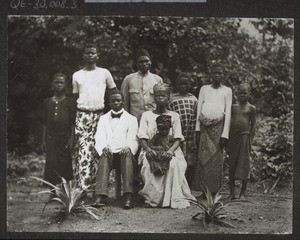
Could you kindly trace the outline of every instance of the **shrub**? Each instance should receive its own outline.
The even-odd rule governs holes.
[[[288,181],[292,179],[293,165],[293,115],[291,111],[289,114],[280,116],[282,117],[274,118],[262,116],[258,119],[257,133],[255,139],[254,137],[253,146],[252,157],[253,161],[252,170],[252,178],[265,180],[268,179],[272,180],[276,180],[280,177],[280,180],[288,180]]]

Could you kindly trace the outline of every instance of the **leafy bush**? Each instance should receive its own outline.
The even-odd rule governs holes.
[[[45,160],[44,156],[40,156],[34,153],[21,156],[19,156],[14,152],[7,154],[7,167],[6,171],[8,179],[9,178],[14,178],[27,175],[30,171],[31,174],[37,173],[39,174],[42,172],[45,161]]]
[[[21,164],[20,165],[19,161],[8,161],[7,163],[7,167],[6,172],[8,177],[13,178],[21,176],[23,176],[27,173],[29,169],[27,165]]]
[[[291,180],[293,171],[293,114],[291,111],[289,114],[280,116],[279,118],[274,118],[262,116],[259,117],[256,135],[253,142],[252,161],[253,159],[252,172],[252,178],[264,180],[267,179],[277,180],[280,177],[281,180]]]

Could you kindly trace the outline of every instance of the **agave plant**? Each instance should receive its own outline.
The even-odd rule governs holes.
[[[67,182],[63,177],[59,177],[62,179],[62,183],[56,186],[49,182],[43,179],[37,177],[31,176],[30,178],[40,181],[46,184],[54,190],[49,190],[38,192],[41,194],[45,193],[50,194],[51,198],[47,201],[44,207],[42,213],[48,204],[55,201],[60,203],[62,206],[62,211],[71,214],[76,215],[76,213],[81,211],[85,211],[93,217],[99,221],[99,217],[94,213],[99,211],[99,210],[89,205],[85,205],[83,199],[86,195],[88,189],[84,190],[78,187],[76,180],[71,180]]]
[[[222,188],[222,186],[220,189],[215,195],[211,192],[208,186],[204,183],[202,183],[202,188],[206,197],[206,202],[204,203],[192,199],[188,199],[190,202],[200,208],[202,211],[195,214],[192,218],[192,219],[196,219],[199,215],[203,214],[204,215],[202,221],[205,228],[209,223],[214,223],[222,225],[229,226],[234,228],[235,226],[224,220],[227,216],[222,210],[226,207],[220,200],[222,196],[220,195],[219,194]]]

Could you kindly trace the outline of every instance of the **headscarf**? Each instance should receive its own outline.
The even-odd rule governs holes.
[[[153,91],[154,93],[160,91],[166,92],[169,96],[170,92],[170,86],[168,84],[164,83],[159,83],[161,84],[155,84],[153,87]]]

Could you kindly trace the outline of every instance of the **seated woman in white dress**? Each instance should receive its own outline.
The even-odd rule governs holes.
[[[156,109],[152,111],[147,111],[142,114],[138,136],[140,140],[142,148],[139,158],[139,163],[142,162],[141,175],[144,182],[144,188],[138,192],[145,198],[145,206],[158,207],[185,208],[191,205],[190,204],[187,198],[195,199],[192,195],[185,176],[185,172],[187,167],[187,164],[182,151],[180,148],[180,142],[184,140],[181,129],[180,116],[175,112],[167,110],[167,107],[170,95],[170,91],[168,85],[164,84],[156,84],[153,88],[154,94],[154,98],[156,105]],[[149,141],[157,132],[156,118],[161,115],[171,115],[172,127],[169,134],[172,135],[175,140],[172,146],[163,155],[166,159],[170,159],[169,168],[164,175],[155,175],[151,173],[150,166],[147,159],[147,156],[154,157],[155,153],[148,145]]]

